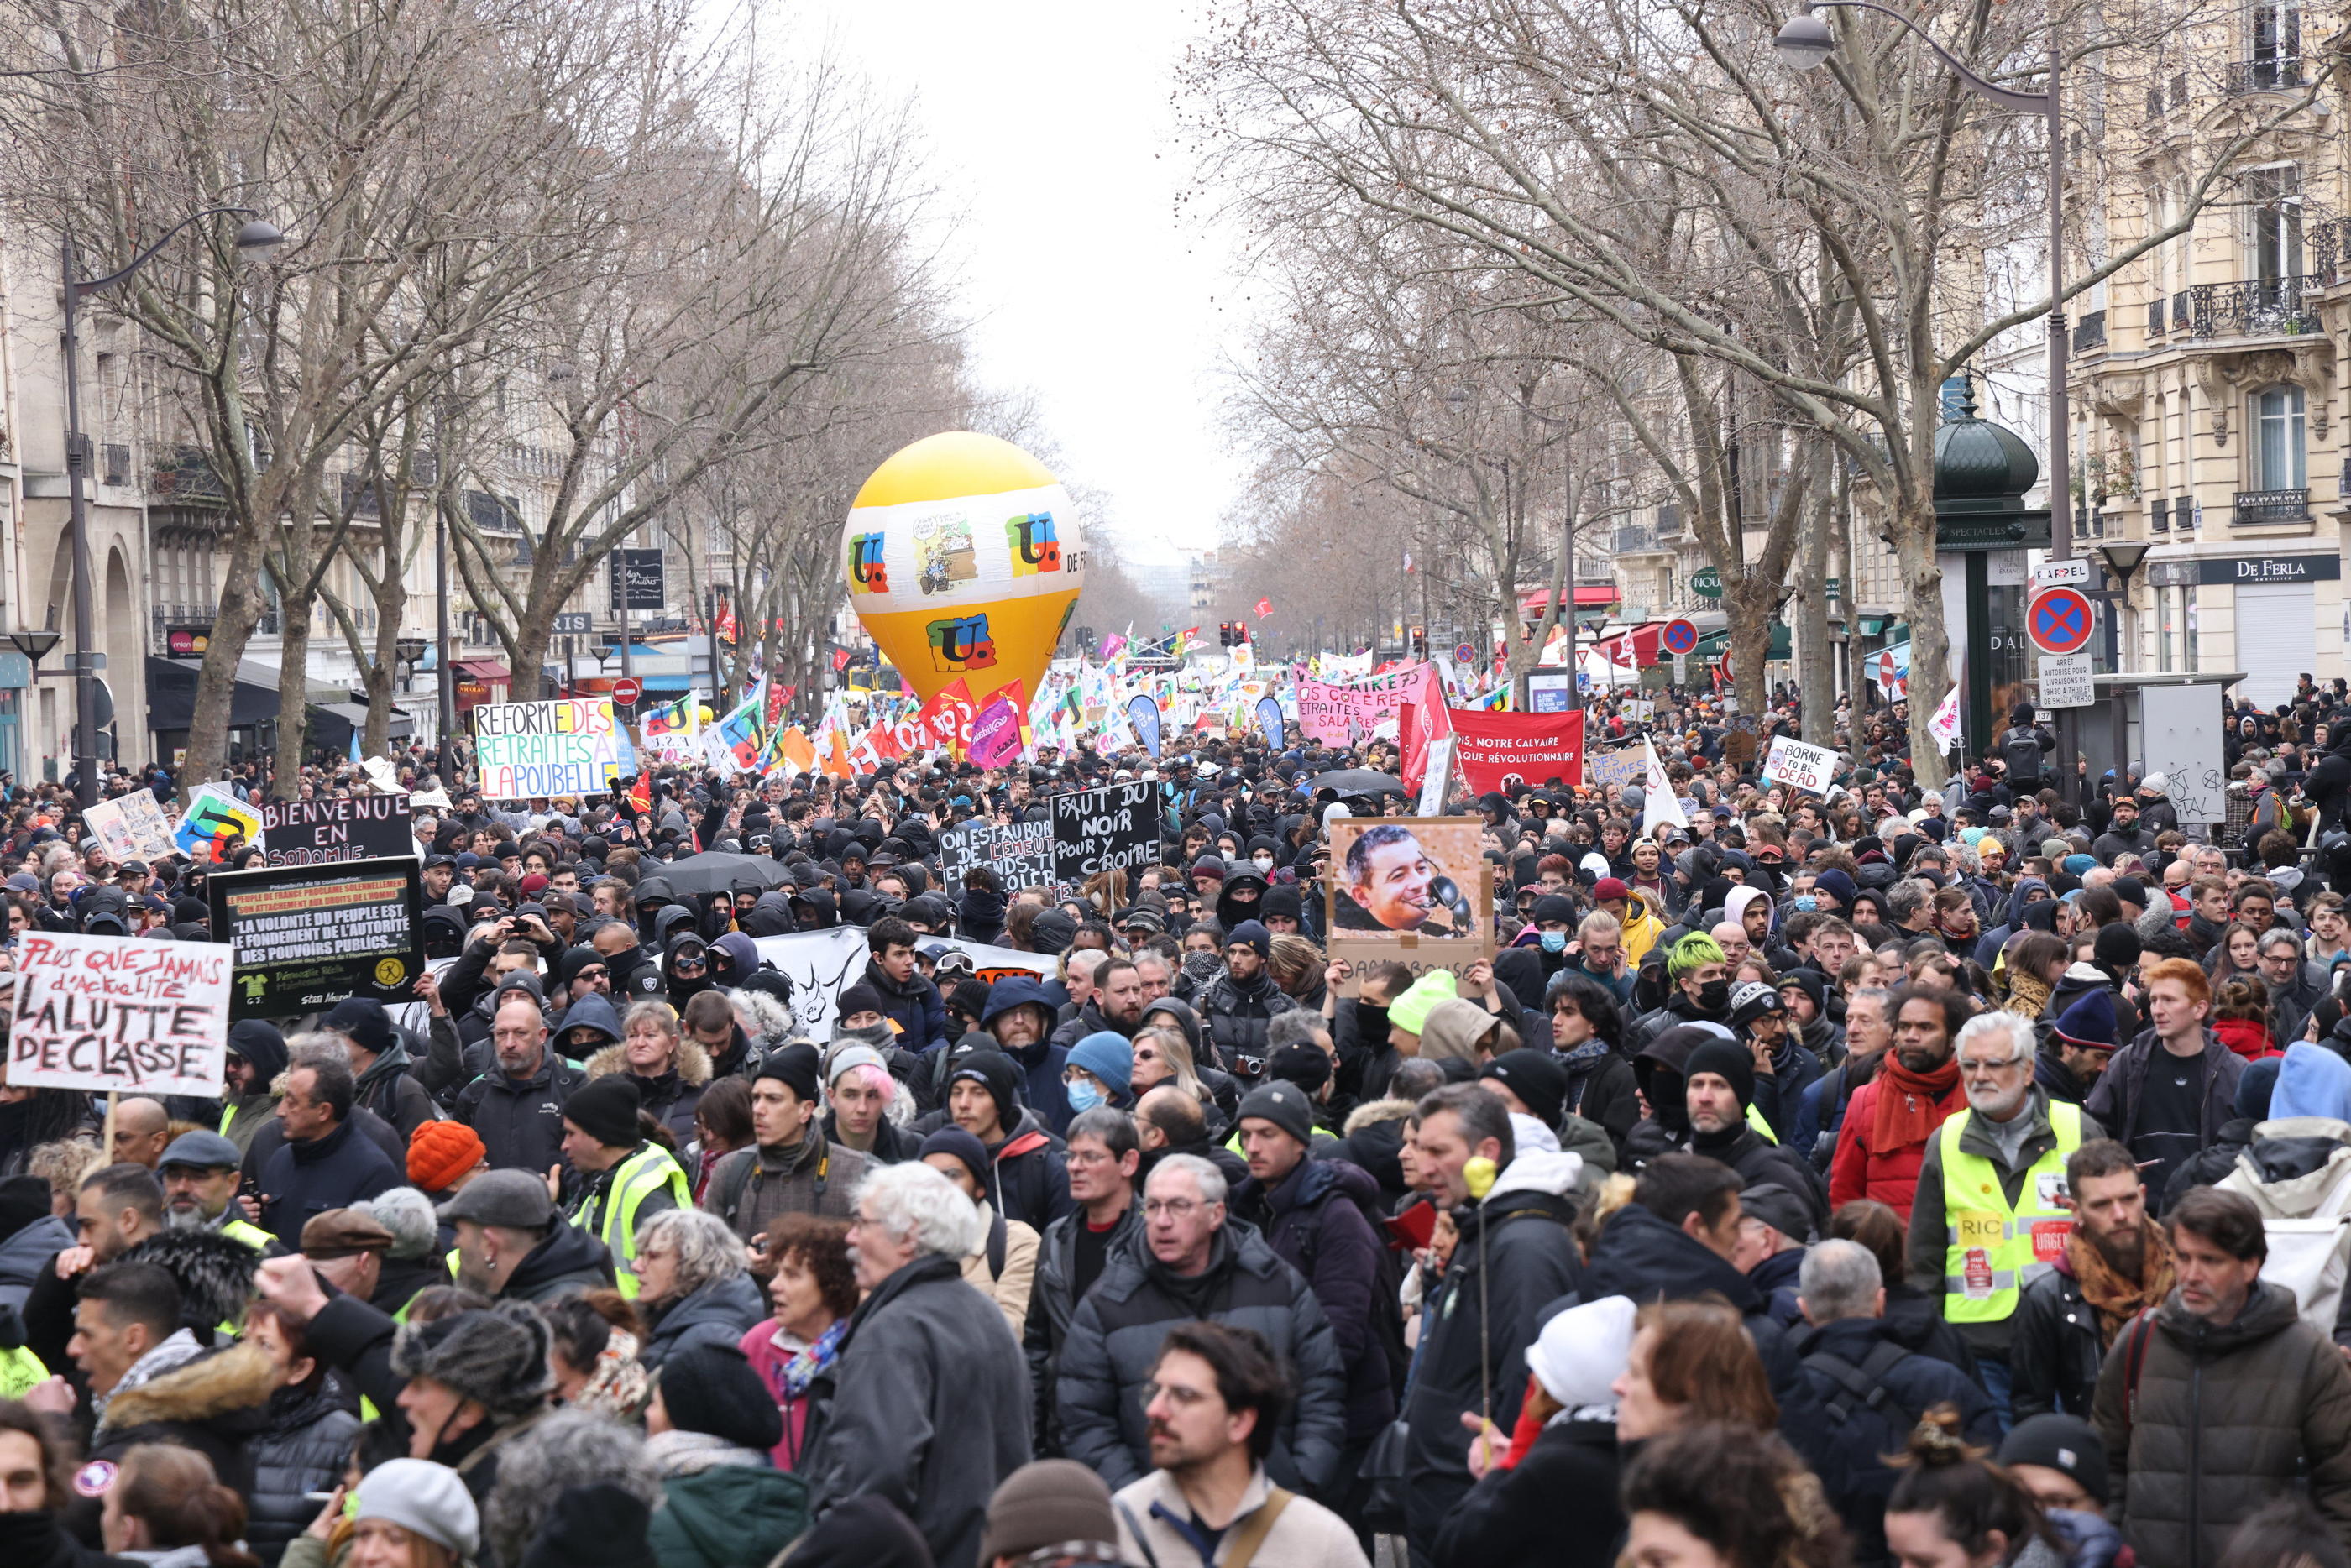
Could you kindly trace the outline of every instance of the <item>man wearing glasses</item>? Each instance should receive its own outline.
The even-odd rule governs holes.
[[[1945,1120],[1927,1144],[1909,1223],[1907,1254],[1912,1285],[1941,1293],[1945,1319],[1959,1327],[1977,1359],[1981,1381],[2007,1422],[2010,1406],[2010,1352],[2022,1291],[2064,1258],[2072,1227],[2072,1200],[2065,1183],[2065,1160],[2087,1139],[2105,1137],[2105,1132],[2077,1106],[2054,1102],[2032,1079],[2036,1041],[2030,1020],[1998,1012],[1972,1018],[1957,1035],[1956,1059],[1968,1106]]]

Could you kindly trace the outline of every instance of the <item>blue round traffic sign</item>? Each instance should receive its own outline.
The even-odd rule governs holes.
[[[1473,645],[1466,640],[1458,644],[1454,651],[1456,661],[1460,664],[1468,664],[1474,662],[1476,656],[1476,650]]]
[[[1667,624],[1661,635],[1661,643],[1667,653],[1677,656],[1686,656],[1694,650],[1699,639],[1699,634],[1693,622],[1686,618],[1677,618]]]
[[[2087,646],[2093,631],[2094,615],[2090,600],[2078,589],[2062,585],[2047,587],[2032,598],[2026,612],[2026,630],[2033,645],[2043,653],[2062,656],[2078,652]]]

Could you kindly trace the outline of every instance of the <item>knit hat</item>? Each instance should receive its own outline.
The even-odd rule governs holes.
[[[1537,898],[1529,912],[1529,920],[1539,926],[1547,922],[1572,925],[1577,920],[1576,909],[1573,900],[1562,894],[1547,894]]]
[[[1303,1145],[1311,1147],[1312,1139],[1312,1105],[1308,1096],[1295,1085],[1277,1080],[1265,1083],[1249,1092],[1239,1104],[1236,1126],[1252,1117],[1266,1120]]]
[[[452,1119],[421,1123],[410,1138],[406,1159],[406,1174],[414,1186],[427,1192],[444,1191],[486,1158],[486,1147],[471,1127]]]
[[[339,1002],[320,1019],[319,1029],[343,1035],[362,1049],[376,1056],[391,1050],[399,1039],[383,1003],[367,998],[352,997]]]
[[[1458,997],[1458,982],[1453,973],[1447,970],[1433,970],[1421,976],[1401,994],[1392,999],[1388,1011],[1389,1023],[1416,1034],[1421,1033],[1429,1013],[1438,1002]]]
[[[820,1057],[816,1046],[806,1042],[797,1042],[768,1053],[760,1061],[753,1075],[755,1082],[759,1079],[775,1079],[790,1087],[801,1101],[812,1101],[817,1097],[820,1069]]]
[[[2060,1471],[2074,1480],[2095,1501],[2102,1505],[2107,1501],[2109,1482],[2107,1455],[2097,1431],[2079,1417],[2046,1412],[2019,1422],[2001,1443],[1997,1457],[2000,1465],[2031,1464]]]
[[[1268,1056],[1266,1071],[1267,1077],[1293,1084],[1311,1096],[1319,1093],[1332,1079],[1332,1067],[1330,1056],[1318,1045],[1300,1043],[1278,1047]]]
[[[985,1147],[977,1136],[951,1123],[926,1135],[918,1149],[917,1158],[925,1161],[935,1153],[951,1156],[964,1164],[984,1191],[987,1187],[991,1164]]]
[[[1745,1189],[1740,1195],[1742,1211],[1757,1219],[1798,1244],[1810,1242],[1814,1229],[1811,1208],[1803,1198],[1778,1182],[1761,1182]]]
[[[2265,1058],[2247,1063],[2240,1078],[2234,1100],[2234,1109],[2237,1116],[2258,1122],[2269,1119],[2274,1091],[2286,1059],[2281,1056]]]
[[[1534,1118],[1552,1127],[1559,1123],[1570,1085],[1566,1069],[1548,1052],[1522,1047],[1504,1054],[1485,1064],[1478,1076],[1506,1085]]]
[[[2080,996],[2059,1015],[2053,1026],[2054,1036],[2068,1044],[2113,1051],[2120,1048],[2118,1021],[2112,992],[2102,983]]]
[[[1745,1027],[1764,1014],[1784,1011],[1784,1006],[1776,989],[1761,981],[1749,981],[1738,987],[1732,993],[1729,1021],[1734,1028]]]
[[[954,1064],[948,1082],[948,1094],[955,1083],[967,1080],[977,1082],[987,1089],[997,1104],[999,1122],[1008,1131],[1014,1127],[1019,1117],[1019,1069],[1008,1055],[998,1050],[976,1050]]]
[[[1613,876],[1605,876],[1597,879],[1593,888],[1593,897],[1597,903],[1629,898],[1629,889],[1623,880]]]
[[[354,1501],[354,1519],[381,1519],[436,1543],[464,1561],[475,1557],[479,1544],[479,1512],[469,1491],[454,1469],[427,1460],[401,1458],[389,1460],[366,1472]]]
[[[1743,1110],[1754,1101],[1754,1073],[1752,1054],[1747,1046],[1718,1039],[1710,1039],[1690,1051],[1683,1076],[1685,1085],[1702,1074],[1715,1074],[1726,1079],[1733,1089]]]
[[[1614,1405],[1613,1384],[1627,1368],[1637,1307],[1628,1296],[1611,1295],[1560,1312],[1546,1322],[1538,1337],[1526,1352],[1526,1366],[1551,1397],[1571,1412],[1583,1407]]]
[[[1066,1065],[1081,1068],[1097,1077],[1117,1096],[1123,1098],[1130,1093],[1133,1050],[1131,1040],[1107,1030],[1087,1034],[1070,1049]]]
[[[977,1020],[986,1010],[990,992],[989,983],[975,977],[957,982],[946,999],[946,1003],[972,1019]]]
[[[870,984],[860,982],[844,989],[840,994],[836,1003],[836,1015],[844,1018],[862,1012],[885,1012],[883,999],[878,990]]]
[[[1122,1562],[1116,1520],[1109,1488],[1091,1468],[1071,1459],[1049,1459],[1022,1465],[1000,1484],[990,1500],[977,1560],[986,1563],[1008,1557],[1018,1560],[1050,1547],[1072,1547],[1069,1554],[1105,1562]]]
[[[25,1176],[0,1180],[0,1242],[4,1242],[28,1226],[52,1214],[51,1195],[46,1178]]]
[[[1821,873],[1816,877],[1814,884],[1816,890],[1833,897],[1841,907],[1850,906],[1857,889],[1851,876],[1840,868],[1834,867]]]
[[[2142,954],[2142,944],[2137,930],[2129,925],[2117,922],[2103,927],[2098,930],[2094,945],[2094,958],[2118,975],[2126,973],[2137,965]]]
[[[548,1357],[551,1335],[547,1321],[530,1303],[507,1300],[486,1309],[466,1311],[423,1324],[410,1323],[400,1327],[392,1350],[392,1369],[402,1378],[426,1377],[485,1407],[495,1419],[511,1419],[532,1412],[543,1406],[551,1383]]]
[[[627,1074],[616,1073],[594,1078],[574,1090],[561,1105],[561,1116],[608,1147],[632,1147],[639,1141],[637,1116],[643,1103],[642,1094]]]
[[[1261,958],[1270,956],[1270,934],[1261,922],[1253,919],[1241,921],[1235,926],[1225,940],[1226,948],[1247,944]]]
[[[738,1447],[764,1452],[782,1440],[781,1411],[742,1351],[735,1345],[703,1343],[671,1351],[660,1366],[657,1387],[671,1425],[678,1430],[712,1435]]]

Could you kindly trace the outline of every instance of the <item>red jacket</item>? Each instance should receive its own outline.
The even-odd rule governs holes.
[[[1847,1106],[1831,1169],[1829,1199],[1832,1209],[1862,1198],[1886,1203],[1907,1224],[1927,1145],[1925,1141],[1881,1150],[1868,1147],[1867,1138],[1875,1121],[1875,1103],[1883,1083],[1876,1078],[1854,1092]],[[1956,1084],[1937,1104],[1937,1125],[1967,1105],[1963,1087]]]

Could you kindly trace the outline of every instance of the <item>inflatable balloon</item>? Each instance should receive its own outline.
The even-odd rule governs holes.
[[[1086,553],[1069,497],[1050,472],[1020,448],[987,435],[955,431],[904,447],[875,469],[855,497],[843,532],[843,568],[853,610],[879,647],[925,702],[961,679],[975,705],[1013,682],[1036,691],[1081,588]]]

